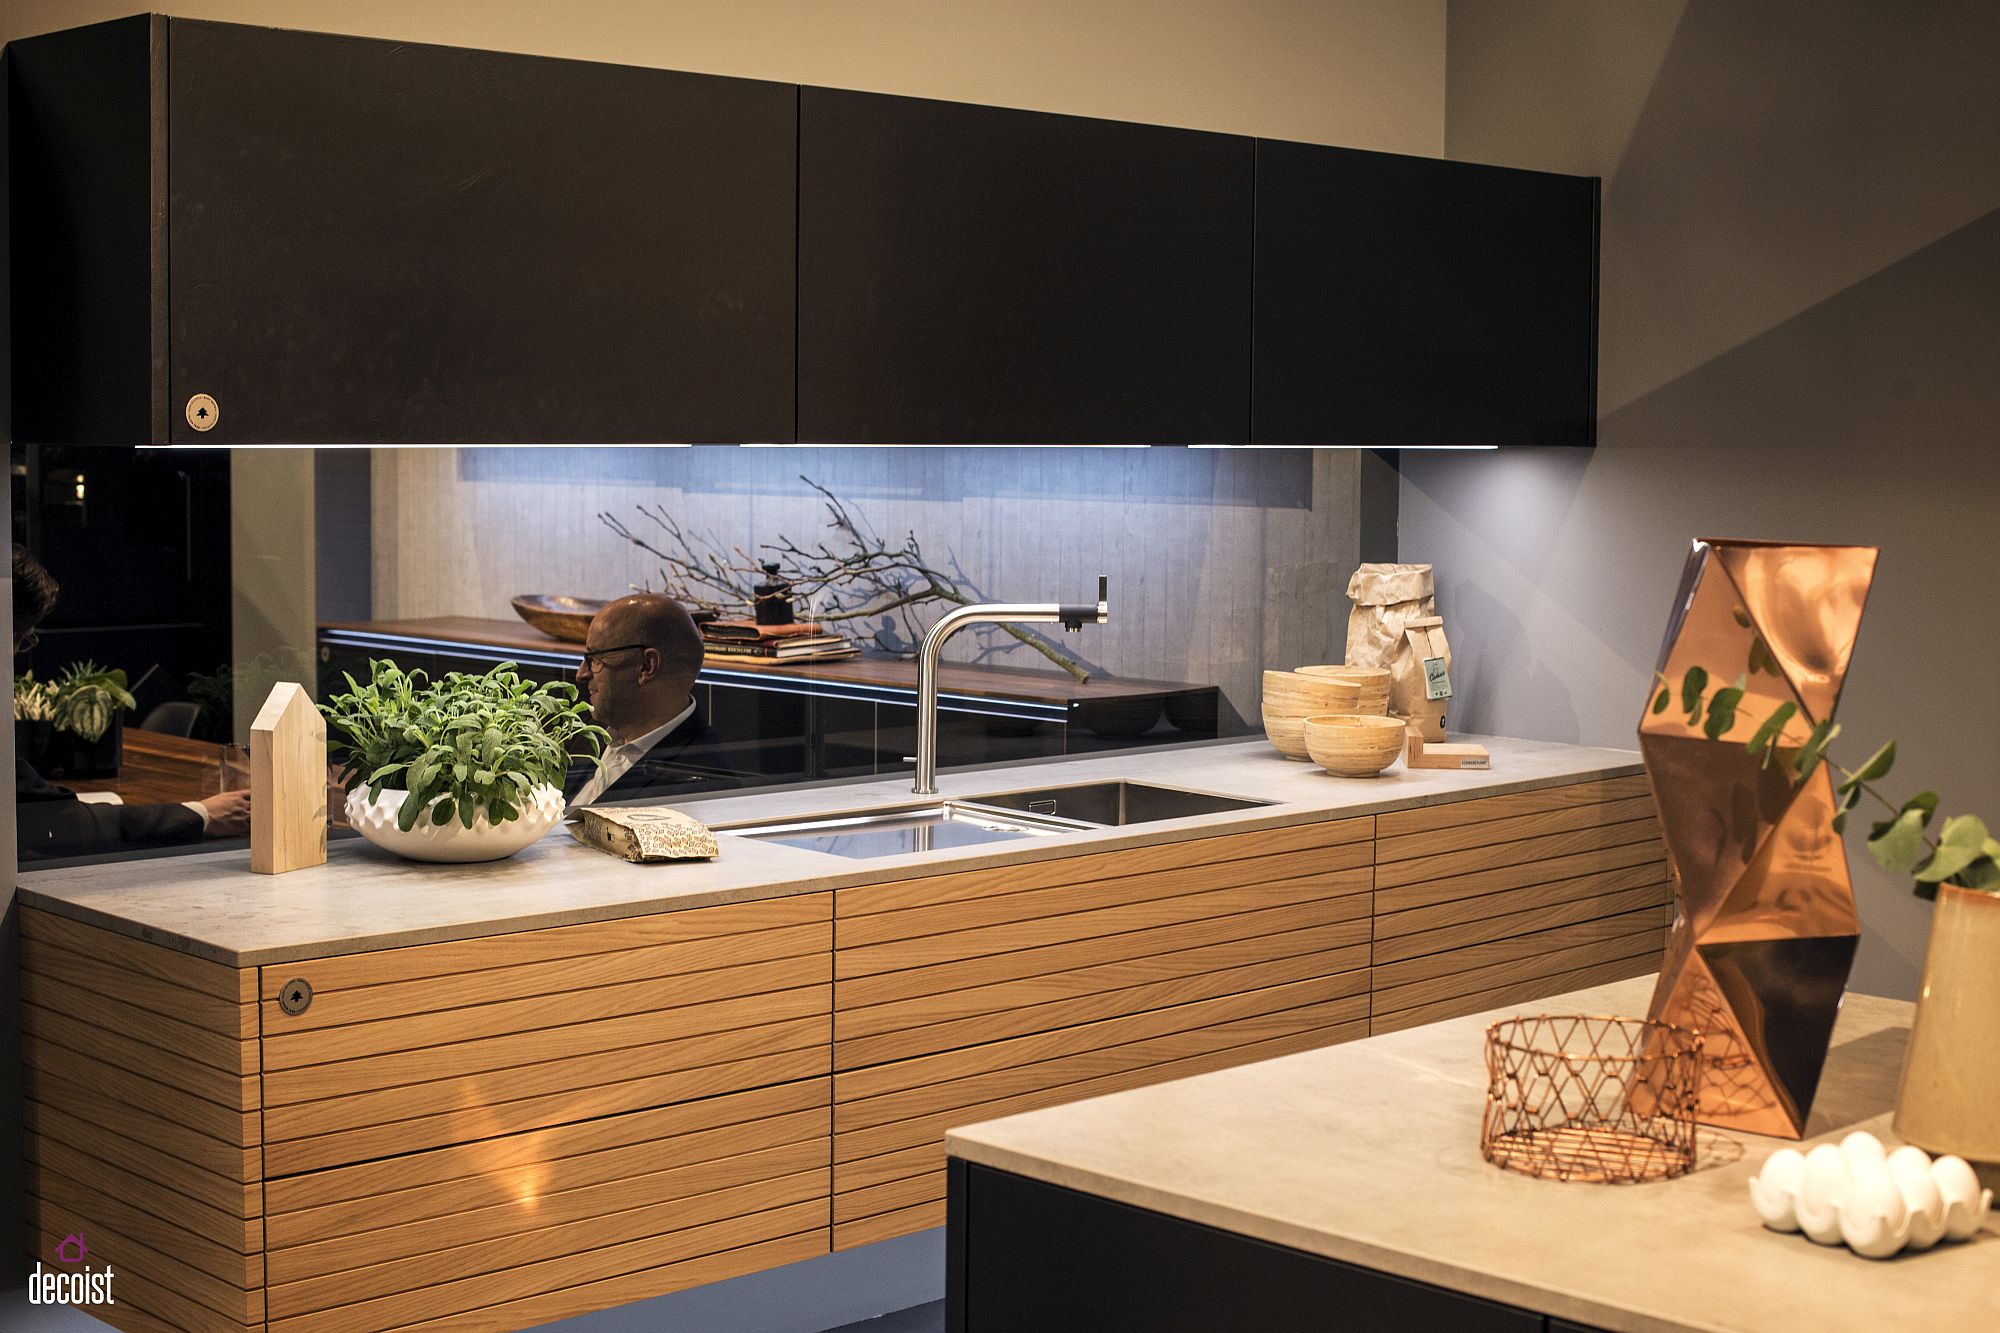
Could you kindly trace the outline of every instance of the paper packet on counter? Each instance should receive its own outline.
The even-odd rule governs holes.
[[[678,810],[663,806],[586,808],[568,825],[574,837],[582,843],[634,863],[715,858],[719,853],[718,841],[705,825]]]

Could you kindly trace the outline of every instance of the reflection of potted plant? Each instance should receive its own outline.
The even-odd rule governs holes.
[[[522,680],[511,662],[478,676],[454,672],[433,684],[421,670],[406,673],[389,661],[372,660],[366,685],[346,676],[349,692],[332,696],[320,707],[328,722],[330,755],[342,770],[348,822],[372,842],[413,860],[482,861],[510,856],[549,831],[563,814],[562,784],[574,750],[598,755],[609,734],[585,720],[587,706],[568,682],[540,683]]]
[[[91,660],[68,665],[54,681],[41,686],[37,704],[46,699],[52,729],[43,758],[47,775],[71,778],[118,776],[122,744],[122,712],[137,706],[123,670],[103,668]]]
[[[1922,1148],[2000,1162],[2000,1062],[1994,1055],[2000,1048],[2000,843],[1977,815],[1963,814],[1944,819],[1932,833],[1939,795],[1925,791],[1899,803],[1883,795],[1875,785],[1892,770],[1896,744],[1890,741],[1855,770],[1839,765],[1828,752],[1841,727],[1826,721],[1807,731],[1793,702],[1782,702],[1761,718],[1741,710],[1746,680],[1716,689],[1706,669],[1690,667],[1678,685],[1679,705],[1712,741],[1724,738],[1742,718],[1758,725],[1745,747],[1767,767],[1785,765],[1796,785],[1805,782],[1823,761],[1838,772],[1833,828],[1842,832],[1849,812],[1866,798],[1880,804],[1886,816],[1872,825],[1866,846],[1877,862],[1894,873],[1911,875],[1918,896],[1936,901],[1917,1013],[1904,1066],[1895,1119],[1896,1132]],[[1675,685],[1662,679],[1651,710],[1660,714],[1674,703]],[[1777,671],[1760,639],[1751,652],[1751,670]]]
[[[38,681],[30,671],[14,678],[14,710],[17,756],[39,772],[43,769],[54,725],[55,695],[54,686],[48,682]]]

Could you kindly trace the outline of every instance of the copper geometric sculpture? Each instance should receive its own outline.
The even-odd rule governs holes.
[[[1837,706],[1878,553],[1874,548],[1702,540],[1694,542],[1671,613],[1657,668],[1676,704],[1686,669],[1699,665],[1720,685],[1742,672],[1745,692],[1730,731],[1713,741],[1677,705],[1652,713],[1653,682],[1638,737],[1670,857],[1677,913],[1649,1017],[1702,1033],[1705,1064],[1697,1119],[1712,1125],[1772,1136],[1802,1138],[1860,932],[1843,843],[1830,824],[1836,810],[1833,780],[1825,763],[1798,787],[1782,757],[1766,765],[1744,746],[1764,719],[1785,702],[1797,707],[1776,743],[1787,750],[1802,746]]]

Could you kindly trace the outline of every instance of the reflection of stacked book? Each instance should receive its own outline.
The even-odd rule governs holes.
[[[842,636],[827,632],[822,625],[815,623],[765,625],[746,620],[716,620],[701,626],[707,659],[711,661],[795,662],[836,660],[858,656],[858,649]]]

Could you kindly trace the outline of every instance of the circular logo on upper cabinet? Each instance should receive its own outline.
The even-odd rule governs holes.
[[[207,393],[197,393],[188,399],[185,409],[185,416],[189,425],[198,432],[205,432],[210,430],[216,425],[219,418],[219,408],[215,399]]]

